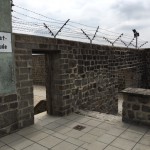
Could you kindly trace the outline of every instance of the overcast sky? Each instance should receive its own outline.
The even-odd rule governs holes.
[[[121,33],[124,33],[133,36],[132,29],[136,29],[140,34],[140,39],[144,40],[149,41],[150,37],[150,32],[149,34],[150,28],[150,0],[14,0],[14,4],[21,6],[28,9],[33,10],[49,17],[54,18],[59,20],[63,20],[72,19],[70,20],[97,27],[98,25],[102,28]],[[150,44],[147,44],[147,46],[150,47]]]

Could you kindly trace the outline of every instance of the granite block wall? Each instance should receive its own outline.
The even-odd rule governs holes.
[[[13,132],[22,128],[30,125],[34,123],[33,96],[33,89],[32,70],[32,50],[29,50],[25,48],[18,48],[15,44],[14,57],[15,68],[16,84],[16,93],[14,93],[7,95],[0,95],[0,137]]]
[[[114,47],[97,45],[58,39],[53,39],[45,37],[41,37],[28,35],[14,34],[14,39],[15,49],[14,49],[16,73],[16,85],[17,93],[13,93],[9,102],[5,101],[6,95],[0,97],[0,105],[1,109],[0,116],[0,136],[7,134],[30,125],[34,123],[33,92],[33,71],[32,53],[44,53],[46,57],[45,61],[46,67],[46,82],[47,102],[48,114],[61,116],[66,115],[78,109],[83,109],[94,110],[99,112],[115,114],[118,112],[118,91],[126,85],[125,81],[131,82],[134,77],[134,82],[126,86],[131,86],[144,87],[147,82],[146,62],[145,55],[145,50],[139,50]],[[14,114],[14,117],[10,117],[11,110]],[[126,78],[126,74],[131,74],[130,76]],[[5,123],[6,119],[9,122]],[[135,74],[132,74],[133,70]],[[128,72],[125,74],[122,72]],[[12,119],[9,123],[10,118]],[[8,115],[4,115],[8,113]]]
[[[142,81],[142,76],[144,75],[145,63],[143,60],[144,51],[140,50],[129,49],[119,48],[114,48],[106,46],[102,46],[86,44],[78,43],[78,46],[66,45],[62,46],[64,50],[61,50],[61,58],[64,63],[62,65],[62,79],[66,85],[62,85],[62,89],[64,93],[63,99],[70,108],[74,109],[78,108],[81,109],[85,109],[97,111],[105,113],[117,114],[118,110],[118,97],[117,99],[118,91],[118,87],[122,80],[117,80],[121,75],[117,72],[122,72],[126,69],[132,73],[132,70],[135,70],[135,75],[134,77],[136,82],[131,84],[131,86],[135,86],[140,87],[144,85]],[[123,81],[124,83],[124,78]]]
[[[44,52],[46,53],[54,51],[58,51],[59,59],[59,63],[57,63],[60,69],[55,75],[57,78],[56,82],[53,85],[53,89],[58,90],[55,96],[50,96],[54,98],[51,103],[53,109],[54,107],[54,102],[58,110],[54,109],[53,114],[65,115],[77,109],[86,109],[93,110],[106,113],[116,114],[118,111],[118,89],[119,85],[125,82],[124,76],[120,81],[120,76],[119,72],[123,72],[123,70],[128,70],[126,74],[130,73],[131,75],[134,69],[135,75],[134,77],[132,74],[129,81],[132,81],[133,76],[136,82],[130,85],[140,87],[144,86],[143,78],[145,75],[145,61],[144,56],[145,52],[144,50],[140,50],[121,48],[105,46],[87,44],[87,43],[76,42],[64,40],[56,39],[52,39],[41,37],[32,36],[24,35],[16,35],[16,44],[21,48],[32,49],[32,51]],[[52,66],[55,68],[55,65]]]
[[[146,70],[147,76],[146,77],[147,81],[146,84],[146,88],[150,89],[150,49],[147,49],[145,50],[146,52],[145,56],[146,60]]]
[[[33,62],[32,67],[33,65],[32,69],[33,83],[35,85],[41,85],[45,86],[46,73],[45,62],[45,55],[32,55],[32,64]]]
[[[11,133],[12,132],[18,128],[18,115],[17,117],[18,112],[17,110],[18,106],[17,95],[15,94],[11,94],[9,95],[1,95],[0,98],[0,137],[1,137],[7,134],[7,133]]]

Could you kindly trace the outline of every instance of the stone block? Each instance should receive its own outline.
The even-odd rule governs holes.
[[[132,107],[133,110],[140,110],[140,105],[137,104],[133,104]]]
[[[76,81],[75,79],[75,85],[77,86],[81,86],[82,82],[82,80],[81,79],[77,79]]]
[[[143,110],[141,111],[146,112],[150,113],[150,106],[144,106],[143,104],[142,109]]]
[[[21,87],[29,87],[33,85],[33,81],[32,80],[28,80],[26,81],[22,81],[21,83]]]
[[[2,114],[0,118],[1,124],[0,123],[0,128],[3,128],[8,126],[16,122],[17,122],[17,110],[11,110],[13,111],[8,111]]]
[[[4,97],[4,103],[10,102],[17,101],[17,95],[15,94],[10,94],[12,95],[8,95]]]
[[[135,117],[135,115],[133,111],[129,110],[128,111],[128,115],[129,119],[134,119]]]
[[[1,97],[0,95],[0,105],[2,103],[3,99],[2,95]]]
[[[144,97],[140,97],[142,96],[138,97],[138,102],[143,104],[147,104],[150,103],[150,98]]]
[[[0,111],[1,113],[7,111],[8,109],[8,105],[6,104],[0,104]]]
[[[9,106],[10,109],[16,109],[18,106],[18,102],[12,102],[14,103],[10,103]]]

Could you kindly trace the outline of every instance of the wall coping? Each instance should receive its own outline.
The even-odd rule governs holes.
[[[121,93],[122,93],[125,94],[123,93],[128,94],[141,95],[146,96],[150,96],[150,89],[136,88],[127,88],[120,92]]]

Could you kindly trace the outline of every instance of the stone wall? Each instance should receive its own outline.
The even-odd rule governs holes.
[[[45,65],[45,55],[32,55],[32,64],[33,62],[32,67],[33,65],[32,69],[33,83],[35,85],[45,85],[46,74]]]
[[[67,102],[72,101],[72,108],[77,108],[84,109],[93,110],[106,113],[110,113],[114,114],[117,113],[118,103],[117,95],[119,82],[118,81],[118,72],[127,69],[135,68],[136,72],[135,78],[137,76],[136,80],[137,82],[137,86],[139,87],[143,85],[142,81],[142,77],[144,73],[144,65],[143,57],[144,51],[140,50],[129,49],[119,48],[114,48],[106,46],[102,46],[86,44],[79,43],[78,46],[75,47],[70,44],[63,46],[62,54],[61,59],[65,62],[62,66],[62,78],[67,84],[62,88],[65,94],[63,99]]]
[[[16,43],[14,52],[16,71],[16,82],[17,96],[18,108],[17,106],[18,116],[18,128],[22,128],[30,125],[34,123],[34,115],[33,98],[33,86],[32,69],[32,51],[31,49],[23,48],[18,47]],[[14,40],[16,40],[15,37],[14,35]]]
[[[123,97],[123,107],[122,120],[125,122],[129,122],[138,123],[146,125],[150,125],[150,90],[143,89],[137,88],[128,88],[122,91]]]
[[[56,64],[60,66],[60,70],[57,73],[57,79],[53,85],[53,89],[58,90],[52,101],[52,105],[58,106],[52,114],[59,114],[64,115],[69,113],[77,109],[87,109],[102,112],[115,114],[117,112],[118,98],[117,100],[118,88],[119,84],[125,82],[124,80],[119,78],[120,74],[117,72],[125,72],[122,70],[128,70],[131,74],[131,79],[127,81],[132,81],[133,76],[135,78],[136,84],[130,84],[135,86],[140,87],[144,86],[143,77],[145,74],[145,65],[144,56],[145,52],[144,50],[140,50],[121,48],[105,46],[86,44],[88,43],[75,42],[64,40],[43,38],[43,37],[16,35],[17,38],[16,43],[19,47],[24,48],[40,51],[47,52],[59,50],[59,59],[60,63]],[[132,70],[135,70],[135,76],[132,75]],[[55,68],[55,66],[52,67]]]
[[[18,112],[17,110],[18,106],[17,95],[15,94],[9,94],[11,95],[7,95],[3,96],[5,95],[2,96],[1,94],[0,99],[0,137],[6,134],[7,133],[9,133],[18,128],[18,118],[17,114]]]
[[[18,48],[16,44],[15,46],[14,55],[15,68],[16,84],[16,93],[13,93],[9,95],[0,95],[0,137],[13,132],[17,130],[25,127],[30,125],[34,123],[34,119],[33,96],[33,89],[32,70],[32,50],[30,50],[26,48]],[[15,41],[15,37],[14,35],[14,39]]]
[[[146,88],[150,89],[150,49],[146,49],[146,56],[145,57],[147,62],[146,63],[146,69],[147,77],[146,75],[147,79],[146,77],[147,81],[146,84]]]
[[[14,51],[16,71],[16,79],[17,81],[16,86],[17,90],[16,97],[10,96],[10,101],[5,101],[5,95],[0,98],[1,105],[0,120],[1,129],[0,127],[0,133],[8,134],[16,130],[30,125],[34,123],[33,100],[33,80],[32,71],[33,67],[32,58],[32,53],[44,53],[46,56],[46,84],[47,100],[48,114],[57,115],[61,116],[66,115],[78,109],[84,109],[93,110],[106,113],[116,114],[118,111],[118,88],[120,84],[124,84],[125,78],[120,76],[121,72],[125,69],[129,71],[133,69],[135,70],[135,81],[137,82],[136,86],[141,87],[145,85],[144,78],[146,76],[145,69],[145,50],[139,50],[96,45],[57,39],[52,39],[45,37],[32,36],[28,35],[14,34],[14,41],[15,47]],[[10,119],[8,118],[12,118],[12,121],[5,125],[5,121]],[[10,117],[9,115],[12,115],[16,117]],[[9,113],[13,110],[12,114]],[[8,112],[8,115],[4,114]]]

